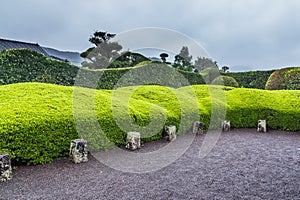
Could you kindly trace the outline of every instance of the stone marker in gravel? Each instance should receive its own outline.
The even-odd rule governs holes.
[[[176,138],[176,126],[172,125],[170,126],[165,126],[164,137],[165,135],[166,140],[171,142],[175,140]]]
[[[266,120],[258,120],[258,125],[257,132],[262,132],[266,133],[267,131],[266,124]]]
[[[83,139],[76,139],[71,141],[70,151],[70,155],[72,158],[73,162],[77,164],[78,163],[87,162],[88,160],[88,156],[87,141]]]
[[[8,153],[1,153],[0,156],[0,181],[3,182],[9,180],[13,179],[12,178],[12,170],[10,157]]]
[[[198,121],[196,121],[195,123],[194,121],[193,128],[193,134],[199,135],[197,134],[203,134],[204,132],[203,133],[204,125],[202,122]]]
[[[130,150],[135,150],[140,148],[140,133],[138,132],[128,132],[127,134],[126,145],[125,147]]]
[[[231,127],[230,122],[230,121],[225,120],[225,121],[222,122],[222,130],[226,132],[230,131],[230,125]]]

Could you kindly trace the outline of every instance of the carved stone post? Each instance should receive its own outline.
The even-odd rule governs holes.
[[[225,120],[225,121],[222,122],[222,129],[225,133],[226,132],[230,131],[230,121]]]
[[[73,162],[77,164],[78,163],[87,162],[88,160],[88,156],[87,141],[83,139],[76,139],[71,141],[70,151],[70,155],[72,158]]]
[[[10,157],[8,153],[1,153],[0,156],[0,181],[5,182],[3,181],[11,180],[12,178],[12,172],[11,161]]]
[[[193,128],[193,134],[199,135],[197,134],[203,134],[204,132],[203,133],[204,125],[202,122],[198,121],[196,121],[195,123],[194,121]]]
[[[140,133],[138,132],[128,132],[127,135],[126,141],[126,145],[125,147],[130,150],[135,150],[140,148]]]
[[[171,142],[172,141],[176,140],[176,126],[172,125],[170,126],[165,126],[164,135],[164,136],[166,139],[166,140]]]
[[[267,132],[266,121],[267,120],[258,120],[258,125],[257,132],[262,132],[266,133]]]

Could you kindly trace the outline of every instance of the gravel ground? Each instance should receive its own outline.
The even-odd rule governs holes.
[[[267,133],[256,133],[255,129],[235,129],[228,133],[223,133],[212,151],[204,158],[198,158],[199,147],[205,136],[197,136],[193,143],[184,155],[170,165],[155,172],[138,174],[121,172],[108,167],[90,155],[89,162],[80,164],[73,164],[69,158],[64,158],[49,164],[34,166],[22,166],[13,171],[13,180],[6,182],[0,183],[0,199],[242,199],[300,199],[300,132],[271,131]],[[165,141],[155,141],[157,142],[146,143],[141,151],[151,151],[164,145]]]

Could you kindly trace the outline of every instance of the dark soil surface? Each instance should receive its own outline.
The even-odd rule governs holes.
[[[199,158],[198,151],[205,136],[197,136],[193,143],[184,155],[168,166],[157,171],[146,173],[127,173],[115,170],[103,164],[91,155],[88,163],[73,164],[69,158],[64,158],[45,165],[19,167],[13,171],[13,179],[7,182],[0,183],[0,199],[165,199],[293,199],[300,199],[300,132],[270,131],[266,133],[257,133],[255,129],[235,129],[228,133],[222,133],[215,147],[205,158]],[[146,144],[139,151],[147,152],[164,145],[165,141],[157,141]],[[176,138],[179,140],[188,135]]]

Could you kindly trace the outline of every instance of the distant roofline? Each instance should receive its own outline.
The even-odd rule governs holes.
[[[39,43],[34,43],[19,41],[10,39],[6,39],[0,38],[0,43],[1,41],[5,42],[9,42],[18,44],[27,45],[31,45],[37,47],[39,49],[40,53],[44,54],[46,57],[50,57],[50,55],[42,48],[43,47],[38,44]],[[33,49],[32,49],[30,50],[35,50]],[[25,46],[24,48],[26,48]]]
[[[19,41],[11,39],[6,39],[0,38],[0,40],[5,41],[7,41],[12,42],[25,44],[36,45],[41,46],[37,43],[33,43],[20,41]]]

